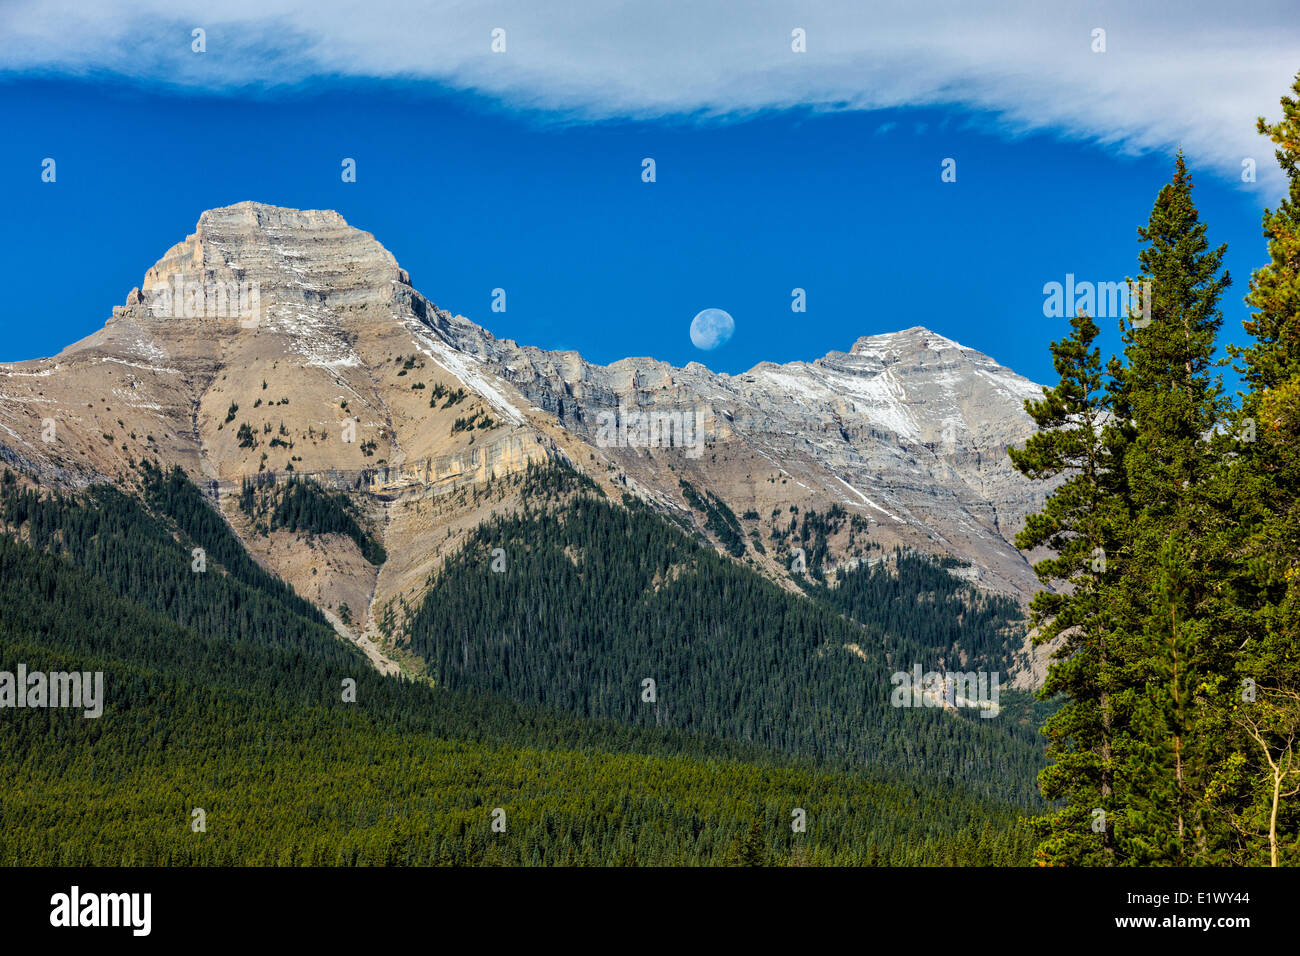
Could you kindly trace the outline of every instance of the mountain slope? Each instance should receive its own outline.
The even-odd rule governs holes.
[[[91,720],[63,708],[8,710],[0,726],[0,863],[7,865],[596,864],[788,863],[989,865],[1025,863],[1029,844],[1012,807],[892,776],[834,773],[749,746],[703,737],[575,719],[491,696],[462,694],[376,674],[302,602],[247,561],[238,543],[192,485],[178,474],[149,474],[147,504],[100,486],[72,498],[36,493],[6,472],[0,487],[0,511],[7,534],[0,538],[0,660],[25,662],[31,670],[101,670],[106,677],[102,716]],[[795,835],[788,822],[794,807],[807,811],[808,832]],[[203,573],[193,572],[190,553],[199,545],[213,557]],[[341,679],[356,680],[355,704],[342,700]],[[504,811],[505,833],[490,829],[494,809]]]
[[[934,600],[937,580],[923,593],[915,589],[921,578],[911,570],[879,574],[906,589],[907,616],[858,614],[872,629],[847,620],[824,602],[795,596],[700,544],[633,499],[620,507],[563,466],[530,468],[520,479],[522,508],[480,525],[442,568],[408,626],[411,651],[427,661],[438,686],[507,695],[522,702],[642,726],[673,728],[759,745],[768,750],[815,758],[821,765],[903,772],[1002,799],[1034,801],[1033,778],[1040,766],[1036,730],[1023,727],[1010,712],[989,720],[964,712],[893,706],[894,672],[941,670],[959,663],[950,642],[960,639],[965,602]],[[984,646],[961,652],[961,670],[1006,672],[1006,648]],[[982,635],[999,627],[1019,638],[1018,606],[1009,601],[989,615],[993,628],[967,628]],[[934,579],[954,580],[936,567]]]

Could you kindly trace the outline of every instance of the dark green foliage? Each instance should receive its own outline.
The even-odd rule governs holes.
[[[871,862],[936,865],[1024,863],[1029,844],[1012,810],[979,802],[962,793],[818,770],[750,745],[560,715],[488,695],[467,695],[378,675],[304,603],[250,561],[218,558],[242,550],[221,519],[182,476],[148,471],[150,509],[109,488],[81,500],[37,497],[6,476],[0,494],[6,530],[19,530],[38,547],[0,536],[0,661],[46,670],[104,671],[107,703],[99,720],[65,709],[6,711],[0,725],[0,865],[586,864],[799,863],[857,865]],[[795,806],[808,811],[808,833],[793,835],[788,822]],[[191,571],[191,550],[200,545],[210,553],[206,573]],[[494,806],[508,813],[504,835],[488,829]],[[357,680],[357,703],[341,702],[342,678]],[[191,832],[191,809],[207,812],[207,833]]]
[[[491,416],[479,409],[467,417],[456,417],[450,432],[453,435],[461,431],[471,431],[475,429],[491,429],[494,425]]]
[[[440,407],[444,409],[449,408],[464,400],[467,394],[463,387],[458,387],[453,390],[449,390],[439,383],[431,392],[430,401],[430,408],[438,407],[437,402],[444,398],[446,399]]]
[[[1231,754],[1215,778],[1220,789],[1231,796],[1216,809],[1236,833],[1250,835],[1234,858],[1248,863],[1280,865],[1300,863],[1300,754],[1296,747],[1300,736],[1300,78],[1298,74],[1288,96],[1281,97],[1281,118],[1271,125],[1260,117],[1256,126],[1275,146],[1274,154],[1287,179],[1287,192],[1277,208],[1264,210],[1263,232],[1268,244],[1268,261],[1253,274],[1246,299],[1253,312],[1244,327],[1254,340],[1249,347],[1228,349],[1240,360],[1239,369],[1250,388],[1226,430],[1232,446],[1212,499],[1219,525],[1211,547],[1212,600],[1218,626],[1235,649],[1233,683],[1255,682],[1257,699],[1249,705],[1243,700],[1231,715]]]
[[[792,595],[680,532],[642,504],[621,507],[578,493],[557,510],[545,507],[549,498],[529,498],[515,516],[498,516],[474,529],[460,552],[449,558],[407,628],[412,650],[424,658],[439,686],[495,693],[584,716],[613,719],[638,726],[663,726],[733,739],[843,767],[871,766],[882,772],[916,774],[1007,798],[1030,800],[1031,780],[1039,765],[1035,746],[996,720],[955,718],[936,709],[891,707],[892,672],[940,663],[907,636],[882,653],[878,644],[898,639],[851,623],[830,607]],[[568,468],[531,469],[525,487],[577,484]],[[962,613],[992,630],[995,613],[957,602]],[[491,552],[503,548],[508,558],[506,573],[491,572]],[[914,593],[909,601],[940,618],[953,607],[917,603]],[[656,681],[656,702],[642,700],[643,680]],[[845,647],[859,645],[865,660]]]
[[[1161,190],[1140,238],[1142,274],[1154,291],[1149,320],[1123,327],[1124,355],[1102,369],[1091,319],[1077,317],[1071,335],[1052,346],[1061,383],[1027,408],[1041,429],[1023,450],[1011,452],[1017,468],[1032,478],[1064,479],[1016,540],[1022,548],[1046,547],[1052,555],[1037,565],[1040,578],[1056,588],[1035,598],[1033,609],[1043,640],[1062,640],[1043,692],[1066,698],[1044,727],[1053,764],[1040,777],[1044,795],[1060,804],[1038,822],[1040,862],[1050,864],[1180,865],[1285,863],[1300,860],[1300,808],[1286,801],[1300,784],[1295,745],[1300,729],[1300,640],[1285,596],[1294,573],[1296,448],[1286,418],[1285,375],[1296,366],[1295,262],[1283,253],[1252,286],[1252,303],[1264,311],[1248,329],[1262,338],[1256,348],[1235,350],[1247,359],[1246,379],[1254,389],[1234,411],[1223,397],[1215,355],[1220,297],[1231,281],[1222,268],[1225,247],[1211,247],[1191,195],[1192,183],[1180,154],[1172,182]],[[1265,214],[1269,235],[1285,249],[1298,248],[1288,221]],[[1288,130],[1276,136],[1293,163],[1300,115],[1292,105]]]
[[[707,530],[711,532],[729,553],[736,557],[743,556],[745,552],[744,533],[732,510],[720,499],[711,493],[706,492],[706,496],[701,496],[686,480],[680,480],[679,484],[686,500],[691,507],[704,515]]]
[[[367,561],[375,565],[382,565],[387,556],[381,544],[359,524],[354,512],[354,506],[345,493],[323,489],[310,481],[294,479],[281,483],[245,479],[241,488],[240,509],[254,519],[265,517],[269,530],[281,529],[312,534],[344,534],[355,543]]]
[[[1119,539],[1123,570],[1105,590],[1106,616],[1113,624],[1120,658],[1116,706],[1125,731],[1115,741],[1116,792],[1124,813],[1116,828],[1117,855],[1137,863],[1216,863],[1219,824],[1210,805],[1215,763],[1225,752],[1224,730],[1235,693],[1230,681],[1230,636],[1215,625],[1206,605],[1216,584],[1206,561],[1213,522],[1207,500],[1226,447],[1214,430],[1226,412],[1214,354],[1221,321],[1219,298],[1231,279],[1221,268],[1226,247],[1212,248],[1192,198],[1192,182],[1180,154],[1172,182],[1160,191],[1147,226],[1139,230],[1142,276],[1151,280],[1155,297],[1149,326],[1126,331],[1124,362],[1112,365],[1114,410],[1124,432],[1122,451],[1124,487],[1117,493],[1129,510]]]
[[[900,670],[919,662],[959,661],[967,654],[965,669],[997,670],[1006,676],[1024,639],[1023,614],[1013,598],[983,592],[949,573],[942,562],[924,555],[896,550],[891,560],[835,572],[833,588],[801,580],[808,595],[827,604],[868,628],[872,645],[886,649],[890,662]]]
[[[601,499],[605,497],[604,491],[589,477],[570,467],[530,465],[521,476],[514,479],[518,482],[521,496],[538,504],[560,503],[575,493],[591,494]],[[641,503],[633,496],[625,494],[622,499],[624,506],[632,509]]]
[[[829,555],[829,538],[841,530],[847,518],[846,512],[840,505],[834,504],[824,515],[810,509],[802,513],[802,523],[798,532],[799,546],[804,549],[806,569],[809,575],[817,581],[825,581],[824,566]],[[792,522],[792,530],[796,523]]]
[[[1043,726],[1053,764],[1040,777],[1045,797],[1065,802],[1054,820],[1041,820],[1045,855],[1058,862],[1107,864],[1115,860],[1116,773],[1116,724],[1133,716],[1119,709],[1118,647],[1114,621],[1107,615],[1111,602],[1109,591],[1125,575],[1130,556],[1121,542],[1131,526],[1122,453],[1130,432],[1119,419],[1107,415],[1111,400],[1095,340],[1099,329],[1086,314],[1071,319],[1072,334],[1051,346],[1060,384],[1024,406],[1040,429],[1022,448],[1009,450],[1015,467],[1029,478],[1061,480],[1041,511],[1030,516],[1015,541],[1023,551],[1045,547],[1052,553],[1034,566],[1040,580],[1050,588],[1036,594],[1031,606],[1039,645],[1061,638],[1042,695],[1065,697],[1065,702]],[[1092,814],[1098,809],[1106,813],[1094,830]]]

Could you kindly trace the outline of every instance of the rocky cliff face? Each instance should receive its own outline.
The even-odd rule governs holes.
[[[703,518],[684,497],[682,482],[730,506],[743,533],[745,562],[787,583],[789,551],[779,540],[794,515],[842,510],[847,517],[829,536],[828,565],[875,557],[899,544],[970,561],[969,574],[984,586],[1025,597],[1036,587],[1031,570],[1009,541],[1042,494],[1012,471],[1004,449],[1033,430],[1020,403],[1039,388],[984,355],[921,328],[859,339],[851,349],[810,362],[760,365],[742,375],[715,374],[695,362],[682,369],[649,359],[627,359],[607,366],[498,339],[466,318],[441,311],[412,286],[408,275],[372,236],[348,226],[338,214],[244,203],[203,213],[194,234],[168,251],[99,331],[52,358],[0,366],[0,453],[7,461],[70,487],[104,479],[130,483],[134,463],[146,457],[180,465],[214,496],[252,551],[330,613],[345,603],[371,629],[393,606],[414,605],[430,572],[464,529],[511,501],[489,481],[547,456],[564,456],[616,495],[627,490],[704,528]],[[242,478],[268,473],[305,475],[354,494],[391,555],[379,570],[359,558],[345,538],[312,548],[287,532],[257,535],[233,503]]]

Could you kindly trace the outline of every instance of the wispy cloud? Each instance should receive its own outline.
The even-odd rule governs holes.
[[[139,81],[222,91],[282,88],[321,75],[425,80],[498,98],[513,107],[557,112],[572,119],[734,116],[797,106],[836,110],[949,104],[993,112],[1012,131],[1049,130],[1135,153],[1182,144],[1194,162],[1236,179],[1244,157],[1255,157],[1263,176],[1273,169],[1272,149],[1253,130],[1256,115],[1276,116],[1279,99],[1300,67],[1300,22],[1292,0],[1225,4],[1220,0],[1178,2],[984,3],[932,0],[865,5],[859,0],[830,0],[812,5],[766,0],[656,0],[652,3],[569,0],[562,5],[490,0],[373,0],[362,3],[302,3],[297,0],[230,0],[218,10],[207,0],[9,0],[0,7],[0,71],[85,75],[108,71]],[[191,53],[191,29],[206,29],[207,54]],[[491,52],[491,32],[505,29],[506,53]],[[791,50],[793,29],[806,30],[806,53]],[[1094,52],[1093,30],[1105,30],[1106,53]]]

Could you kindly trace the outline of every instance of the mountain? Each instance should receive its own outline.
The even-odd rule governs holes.
[[[379,243],[332,213],[243,204],[203,213],[195,233],[168,251],[98,331],[52,358],[0,366],[0,659],[38,669],[104,673],[103,717],[25,709],[0,725],[0,772],[17,784],[0,795],[0,861],[124,863],[1026,863],[1029,839],[1018,819],[1036,807],[1043,707],[1025,692],[1024,563],[1005,538],[1034,499],[1003,464],[1005,445],[1029,432],[1016,403],[1035,387],[985,357],[922,329],[860,339],[848,353],[730,376],[633,358],[602,368],[576,355],[522,347],[432,305]],[[1019,676],[989,701],[980,687],[895,695],[898,673],[954,670]],[[790,828],[792,807],[811,813],[819,835],[805,841]],[[206,809],[210,831],[186,831],[193,808]],[[488,824],[499,808],[511,822],[505,837]],[[127,785],[104,791],[104,766]]]
[[[947,558],[981,588],[1023,599],[1037,587],[1031,569],[1009,540],[1044,493],[1012,471],[1004,450],[1033,430],[1020,404],[1040,389],[988,357],[920,327],[860,339],[849,349],[807,363],[763,364],[736,376],[638,358],[597,366],[578,355],[518,345],[433,305],[381,244],[331,211],[301,211],[247,202],[202,213],[195,232],[163,255],[100,330],[52,358],[0,365],[0,458],[47,483],[76,490],[101,482],[130,485],[143,459],[178,466],[207,492],[255,558],[283,578],[387,669],[436,570],[483,520],[518,507],[518,496],[499,480],[550,459],[575,465],[615,500],[628,492],[788,589],[798,589],[797,547],[813,578],[890,556],[898,546]],[[295,530],[275,502],[245,486],[291,475],[340,493],[333,533]],[[654,433],[626,427],[628,415],[654,416]]]

